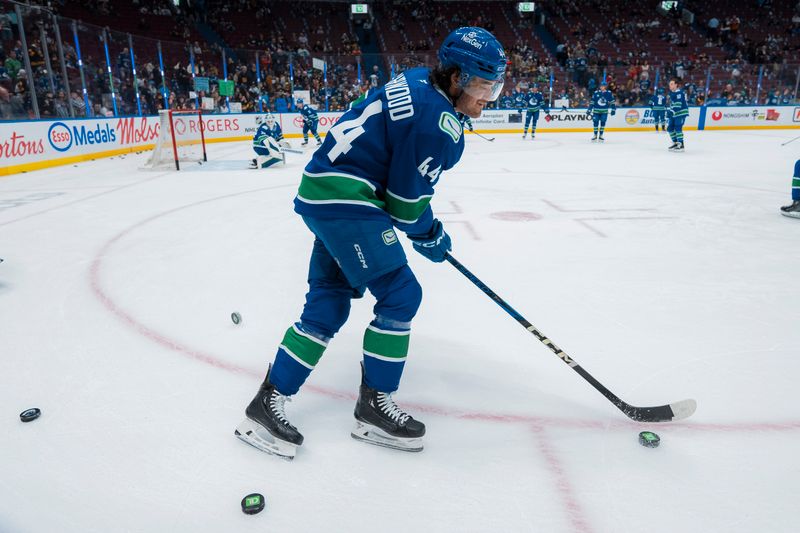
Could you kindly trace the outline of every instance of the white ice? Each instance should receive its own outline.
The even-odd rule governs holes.
[[[461,164],[442,176],[432,205],[454,240],[453,255],[606,386],[633,405],[656,405],[694,397],[697,414],[680,423],[636,424],[627,418],[449,264],[432,264],[406,246],[410,263],[425,289],[423,305],[414,323],[410,355],[397,401],[428,425],[424,452],[411,454],[370,446],[350,438],[363,330],[371,318],[372,298],[355,301],[349,321],[286,412],[307,439],[293,463],[277,459],[239,442],[233,434],[285,330],[300,314],[312,237],[291,207],[301,171],[309,155],[289,155],[285,169],[246,170],[250,143],[209,145],[210,163],[178,172],[139,172],[147,154],[137,154],[0,178],[0,346],[0,529],[3,533],[174,532],[452,532],[707,533],[793,532],[798,531],[800,410],[795,386],[800,377],[799,264],[800,221],[780,216],[778,207],[790,203],[791,174],[800,142],[781,147],[796,131],[764,132],[687,132],[687,152],[670,154],[664,133],[608,133],[605,145],[590,144],[588,134],[540,134],[534,142],[500,134],[494,144],[470,135]],[[239,501],[251,491],[264,494],[268,507],[256,517],[242,514]],[[636,435],[646,429],[661,434],[660,448],[639,446]],[[17,415],[29,406],[42,408],[42,418],[23,425]],[[244,319],[237,327],[229,318],[234,310]]]

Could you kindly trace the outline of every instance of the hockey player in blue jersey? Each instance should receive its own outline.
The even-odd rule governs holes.
[[[666,122],[665,118],[666,112],[666,98],[663,88],[658,88],[655,94],[651,98],[649,103],[654,121],[656,131],[659,131],[659,125],[661,125],[662,131],[666,131]]]
[[[600,84],[599,89],[594,92],[586,115],[593,119],[594,135],[591,140],[594,141],[605,141],[603,136],[609,111],[612,116],[616,114],[616,107],[613,94],[607,88],[607,83],[603,80]]]
[[[792,203],[786,206],[781,207],[781,214],[788,217],[796,218],[800,218],[800,159],[795,163],[792,184]]]
[[[253,139],[253,148],[257,155],[257,158],[252,160],[250,168],[256,169],[263,168],[267,168],[277,163],[281,162],[285,163],[285,155],[281,150],[281,144],[283,137],[281,128],[272,115],[268,114],[265,118],[260,116],[255,119],[258,127]]]
[[[316,111],[307,104],[304,103],[303,99],[298,99],[297,102],[303,121],[303,137],[304,141],[300,144],[305,147],[308,143],[308,133],[311,132],[317,142],[317,146],[321,146],[322,142],[318,133],[317,134],[317,129],[319,121],[319,117]]]
[[[407,70],[370,95],[363,103],[346,112],[332,128],[305,168],[293,206],[315,237],[311,253],[306,300],[300,320],[288,328],[257,395],[247,407],[245,420],[236,428],[238,438],[266,452],[292,459],[304,438],[287,419],[284,402],[297,393],[322,356],[329,343],[348,318],[351,302],[369,290],[375,298],[374,315],[363,336],[360,390],[354,411],[355,423],[351,436],[369,443],[407,451],[421,451],[425,426],[394,403],[392,394],[398,389],[409,349],[411,323],[421,302],[422,289],[410,268],[396,230],[405,232],[415,251],[434,262],[444,262],[452,242],[429,205],[440,177],[460,160],[464,149],[464,136],[457,112],[476,119],[489,102],[495,101],[502,90],[507,61],[503,48],[490,32],[476,27],[459,28],[445,38],[438,54],[439,64],[435,69],[419,68]]]
[[[471,119],[468,115],[459,112],[456,115],[462,125],[462,129],[465,129],[471,132],[474,132],[474,127]]]
[[[679,87],[676,78],[669,81],[669,87],[670,91],[667,112],[668,123],[667,130],[673,143],[668,149],[671,151],[682,152],[684,149],[684,144],[683,125],[689,113],[688,107],[684,93]]]
[[[534,83],[531,88],[531,92],[526,95],[525,109],[526,113],[522,139],[526,138],[529,125],[531,132],[531,140],[535,139],[535,133],[540,111],[544,110],[545,113],[549,114],[549,107],[542,94],[539,92],[538,85]]]

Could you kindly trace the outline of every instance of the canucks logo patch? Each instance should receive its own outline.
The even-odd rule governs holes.
[[[442,112],[439,121],[439,128],[445,133],[451,137],[454,143],[458,143],[463,133],[461,122],[452,114],[448,112]]]
[[[383,240],[386,245],[390,245],[395,243],[396,241],[397,243],[397,237],[395,232],[391,229],[390,229],[383,232],[382,235]]]

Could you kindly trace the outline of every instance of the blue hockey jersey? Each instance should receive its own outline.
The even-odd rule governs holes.
[[[649,105],[653,111],[665,111],[666,107],[666,96],[662,94],[654,94],[650,99]]]
[[[253,144],[257,146],[262,146],[266,137],[271,137],[277,141],[283,140],[282,131],[280,125],[275,121],[272,128],[271,128],[265,123],[259,126],[253,138]]]
[[[613,94],[608,90],[596,90],[593,94],[588,110],[589,113],[604,114],[608,114],[609,110],[616,110],[615,100]]]
[[[307,104],[300,110],[300,113],[303,118],[304,122],[315,122],[319,120],[318,113]]]
[[[542,93],[540,92],[529,92],[526,97],[526,108],[528,112],[538,112],[543,109],[546,113],[549,112],[549,107],[546,102]]]
[[[361,104],[346,112],[329,131],[322,145],[305,168],[295,203],[295,211],[302,215],[320,218],[370,219],[389,218],[396,227],[410,234],[427,234],[433,226],[433,215],[429,204],[441,172],[451,168],[460,160],[464,147],[463,130],[450,99],[429,80],[430,69],[415,68],[397,76],[383,87],[375,91]]]
[[[669,100],[670,104],[668,110],[671,116],[677,117],[688,116],[689,112],[686,98],[682,90],[678,88],[678,90],[669,92]]]

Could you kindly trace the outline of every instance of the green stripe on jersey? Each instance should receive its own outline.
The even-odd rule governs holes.
[[[395,359],[405,359],[408,352],[410,335],[410,331],[398,332],[382,330],[370,325],[365,331],[363,346],[365,352],[381,357]]]
[[[408,199],[397,195],[387,190],[386,195],[386,204],[388,213],[394,218],[402,222],[408,223],[412,223],[418,219],[425,211],[431,200],[431,195],[425,195],[415,199]]]
[[[286,332],[281,345],[291,355],[312,368],[317,364],[327,346],[323,341],[302,333],[293,324]]]
[[[374,189],[368,181],[354,176],[349,176],[330,174],[310,175],[304,172],[298,192],[298,199],[308,203],[341,203],[370,205],[380,209],[384,209],[385,203],[377,198]]]

